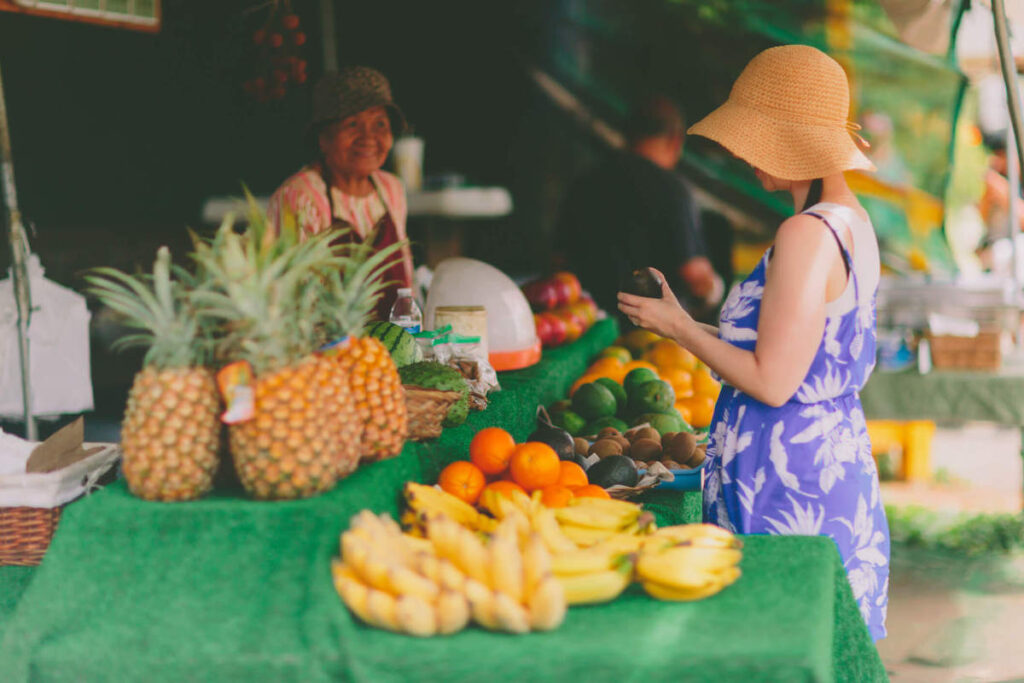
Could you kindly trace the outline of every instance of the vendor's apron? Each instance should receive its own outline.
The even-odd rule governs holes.
[[[402,251],[398,250],[390,261],[390,265],[383,274],[382,280],[389,283],[378,300],[373,314],[374,320],[388,321],[391,308],[397,298],[397,289],[411,287],[404,264]],[[373,239],[373,249],[377,251],[400,242],[398,231],[387,204],[375,184],[378,194],[385,209],[385,213],[367,236]],[[325,179],[329,206],[332,219],[331,230],[340,232],[339,236],[332,241],[333,244],[345,244],[365,241],[359,235],[354,226],[334,216],[334,204],[329,182]]]

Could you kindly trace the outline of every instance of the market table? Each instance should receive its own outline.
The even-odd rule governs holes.
[[[446,462],[464,456],[473,433],[487,424],[503,424],[520,440],[532,430],[535,406],[561,397],[592,355],[615,338],[615,324],[605,321],[572,346],[546,353],[540,366],[501,376],[504,391],[494,395],[490,408],[430,443],[408,445],[399,457],[359,470],[328,494],[302,501],[255,503],[224,494],[185,504],[151,503],[132,498],[121,481],[67,508],[45,561],[28,582],[21,568],[4,568],[0,588],[12,585],[25,592],[15,606],[0,601],[0,663],[1,680],[432,680],[469,680],[479,678],[560,680],[577,673],[598,680],[636,678],[706,680],[885,680],[884,670],[860,616],[831,540],[813,537],[749,537],[739,582],[718,596],[694,604],[661,604],[634,590],[613,604],[571,610],[564,626],[554,633],[512,636],[471,629],[452,637],[423,640],[368,629],[352,619],[334,592],[329,575],[329,558],[337,553],[337,537],[351,515],[362,508],[397,514],[400,483],[412,479],[431,482]],[[696,520],[700,493],[673,494],[653,492],[646,497],[662,524]]]

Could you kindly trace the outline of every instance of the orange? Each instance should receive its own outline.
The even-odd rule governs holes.
[[[523,494],[524,496],[527,495],[524,489],[514,482],[509,481],[499,480],[486,485],[486,486],[481,493],[482,496],[483,491],[494,491],[503,495],[507,498],[512,499],[513,495],[513,492],[517,491]]]
[[[712,420],[715,406],[716,399],[711,396],[704,394],[697,394],[691,397],[683,399],[677,402],[677,406],[681,405],[689,409],[691,419],[687,420],[693,427],[701,429],[709,426]]]
[[[646,368],[657,374],[658,372],[658,368],[650,362],[643,360],[634,360],[627,363],[623,364],[623,377],[632,370],[641,367]]]
[[[606,357],[597,360],[586,370],[585,375],[593,375],[597,377],[607,377],[617,382],[621,382],[624,375],[623,369],[625,364],[619,359],[612,357]]]
[[[691,409],[689,405],[680,400],[675,403],[674,407],[680,414],[687,423],[692,425],[692,413]]]
[[[555,451],[547,444],[539,442],[527,442],[517,446],[511,458],[510,469],[514,482],[530,492],[557,483],[561,471],[559,458]]]
[[[720,384],[711,375],[710,371],[706,368],[700,368],[693,373],[693,390],[695,394],[702,395],[708,395],[716,398],[720,392]]]
[[[653,344],[645,353],[643,359],[651,362],[660,368],[666,368],[675,367],[689,371],[695,370],[698,363],[696,356],[671,339],[663,339]]]
[[[571,387],[569,393],[570,398],[574,394],[577,389],[584,384],[590,383],[599,378],[600,375],[586,373],[577,379]]]
[[[507,469],[512,453],[516,446],[514,438],[505,430],[498,427],[488,427],[479,431],[473,438],[469,447],[470,459],[483,473],[488,475],[499,474]]]
[[[573,492],[567,487],[559,484],[554,484],[541,489],[541,501],[544,506],[551,508],[558,508],[567,506],[572,500],[574,496]]]
[[[438,483],[443,490],[470,504],[475,504],[486,484],[483,472],[475,465],[466,461],[455,461],[444,468],[439,476]]]
[[[557,484],[570,488],[574,487],[587,485],[589,481],[585,471],[581,466],[574,462],[568,461],[560,461],[560,472]]]
[[[573,489],[573,493],[577,498],[584,497],[602,498],[609,499],[611,498],[610,494],[603,488],[594,484],[589,484],[587,485]]]
[[[679,367],[660,368],[659,373],[662,379],[670,384],[673,388],[677,398],[684,398],[693,395],[693,375],[688,371]]]

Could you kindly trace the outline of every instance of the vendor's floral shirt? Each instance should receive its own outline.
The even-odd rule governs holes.
[[[821,344],[805,378],[795,395],[780,408],[769,406],[728,385],[723,385],[712,424],[703,499],[705,521],[742,533],[826,535],[835,541],[861,612],[874,639],[884,638],[889,574],[889,530],[879,493],[878,478],[858,393],[873,369],[875,354],[875,291],[860,291],[849,252],[843,247],[857,303],[845,314],[828,316]],[[769,252],[747,279],[733,289],[722,308],[719,337],[743,349],[754,350]],[[810,211],[828,219],[862,220],[851,211],[824,210],[838,205],[819,205]]]

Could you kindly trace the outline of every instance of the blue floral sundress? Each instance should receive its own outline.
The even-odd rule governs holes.
[[[888,591],[889,539],[887,520],[879,494],[878,478],[858,392],[873,370],[875,355],[875,292],[860,292],[850,253],[836,236],[852,280],[856,305],[845,314],[827,317],[822,340],[807,374],[795,395],[780,408],[769,406],[724,383],[716,405],[707,452],[708,457],[703,500],[703,520],[742,534],[827,535],[835,541],[861,612],[874,639],[884,638]],[[720,315],[719,338],[753,352],[770,249],[749,277],[731,290]],[[824,212],[834,216],[843,208],[850,220],[863,220],[841,205],[821,204],[808,210],[836,235]]]

